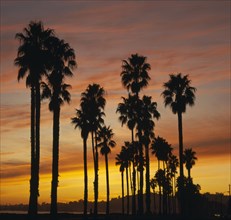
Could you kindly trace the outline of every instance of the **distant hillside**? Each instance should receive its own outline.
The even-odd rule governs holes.
[[[222,194],[216,193],[218,194],[212,194],[206,193],[201,195],[201,204],[197,204],[199,205],[198,213],[206,215],[206,216],[211,215],[218,214],[227,215],[231,210],[231,200],[229,200],[229,196],[226,196]],[[58,203],[58,212],[75,213],[83,213],[83,199],[78,201],[73,201],[66,203]],[[5,205],[0,205],[0,212],[7,211],[28,211],[28,205],[24,204],[16,204],[14,205],[10,204]],[[122,207],[122,200],[119,196],[119,198],[115,198],[111,199],[110,204],[110,213],[121,213]],[[159,194],[151,194],[151,211],[157,213],[159,209],[158,203],[159,204]],[[43,203],[38,205],[38,210],[41,212],[49,212],[50,208],[50,203]],[[105,213],[106,203],[105,201],[100,201],[98,204],[98,213]],[[171,197],[171,214],[174,210],[173,205],[176,204],[176,213],[177,211],[177,200]],[[88,202],[88,211],[89,213],[93,212],[94,208],[94,202]],[[125,204],[125,213],[127,213],[127,196],[124,200]],[[129,197],[130,209],[130,214],[131,212],[132,196]],[[155,206],[154,203],[154,199],[155,201]],[[145,202],[144,205],[145,208]]]

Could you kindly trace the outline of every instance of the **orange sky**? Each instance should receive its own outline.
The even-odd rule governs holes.
[[[131,1],[125,2],[107,1],[43,1],[39,2],[31,1],[1,1],[1,62],[0,71],[1,89],[1,172],[0,203],[27,203],[29,196],[30,152],[30,92],[25,86],[25,81],[17,82],[17,69],[13,64],[19,44],[14,37],[17,32],[21,32],[26,25],[32,20],[42,20],[46,28],[53,28],[57,35],[65,40],[75,49],[78,67],[74,72],[74,78],[68,81],[72,86],[72,103],[63,107],[61,111],[60,152],[60,173],[58,193],[58,198],[60,202],[83,199],[83,176],[82,143],[79,132],[70,123],[70,118],[74,116],[75,110],[79,105],[80,95],[85,89],[89,83],[98,83],[107,90],[106,123],[113,128],[117,145],[110,156],[110,177],[111,197],[121,196],[119,168],[115,166],[115,155],[119,152],[122,142],[130,139],[130,132],[126,127],[122,128],[115,113],[117,105],[121,100],[120,96],[126,96],[126,91],[120,83],[121,59],[127,59],[133,52],[146,56],[152,68],[150,72],[151,80],[148,88],[142,92],[148,95],[152,95],[154,100],[158,103],[158,109],[161,114],[161,119],[156,123],[155,134],[165,138],[173,145],[175,154],[178,155],[177,117],[171,113],[169,108],[164,108],[163,100],[160,95],[163,90],[162,84],[168,80],[169,74],[181,72],[190,75],[193,84],[197,89],[195,106],[189,109],[183,117],[184,147],[192,147],[197,153],[198,160],[192,171],[194,182],[200,184],[203,192],[227,192],[231,177],[230,112],[230,1],[224,1],[163,1]],[[39,202],[50,202],[51,165],[52,121],[52,115],[47,109],[47,101],[42,104],[41,127],[41,177]],[[105,173],[104,160],[100,156],[100,189],[99,200],[105,199]],[[89,198],[93,200],[93,181],[92,158],[89,142]],[[151,177],[156,171],[156,158],[152,156]]]

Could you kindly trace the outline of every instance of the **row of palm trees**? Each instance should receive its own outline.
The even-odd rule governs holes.
[[[31,170],[30,191],[29,208],[28,212],[31,216],[37,214],[37,207],[39,192],[39,169],[40,147],[40,112],[41,100],[45,99],[49,99],[49,110],[53,112],[53,142],[52,173],[51,196],[51,214],[55,217],[57,213],[58,162],[59,158],[59,138],[60,116],[61,107],[65,102],[69,103],[71,96],[68,90],[71,86],[65,83],[65,78],[73,75],[73,70],[76,66],[75,53],[68,43],[58,38],[51,29],[44,29],[42,22],[32,22],[20,33],[16,34],[16,38],[19,39],[20,43],[15,63],[19,68],[18,75],[18,81],[26,76],[26,86],[31,89]],[[122,97],[122,102],[119,103],[116,111],[119,115],[119,120],[122,126],[126,125],[131,133],[131,140],[125,142],[116,158],[116,164],[120,166],[122,181],[122,194],[124,194],[123,179],[123,173],[126,169],[127,189],[128,194],[129,190],[128,176],[130,176],[131,181],[130,185],[132,193],[132,213],[144,214],[143,200],[144,190],[144,182],[146,190],[145,196],[146,206],[146,212],[150,214],[150,187],[153,186],[153,181],[150,182],[150,165],[149,152],[150,148],[157,157],[158,161],[163,160],[163,170],[165,175],[165,170],[171,170],[170,174],[175,177],[177,164],[177,158],[173,155],[171,146],[163,139],[159,137],[155,138],[154,131],[155,124],[154,120],[160,119],[160,114],[157,110],[157,103],[153,101],[151,96],[144,95],[140,97],[141,90],[148,86],[150,79],[149,72],[151,67],[146,58],[137,54],[133,54],[127,60],[123,60],[121,76],[122,85],[127,89],[127,97]],[[76,115],[70,121],[75,127],[80,129],[83,142],[84,174],[84,214],[87,215],[88,188],[87,149],[87,141],[89,136],[91,136],[91,144],[94,166],[94,212],[97,216],[98,210],[98,192],[99,148],[101,154],[105,156],[107,191],[107,200],[106,213],[109,214],[109,184],[108,155],[116,143],[113,139],[114,134],[110,126],[107,127],[104,123],[104,119],[105,115],[104,110],[106,102],[105,95],[105,91],[99,84],[91,84],[87,88],[81,95],[80,107],[76,111]],[[164,90],[163,94],[165,106],[170,106],[173,113],[178,115],[179,147],[179,162],[180,168],[179,187],[178,189],[181,207],[183,210],[184,187],[183,162],[184,164],[183,149],[183,140],[182,115],[186,110],[187,105],[194,105],[196,88],[192,87],[187,75],[183,76],[180,73],[176,75],[170,75],[170,80],[164,84]],[[162,146],[161,150],[165,152],[159,156],[158,145]],[[190,175],[190,170],[192,165],[185,163]],[[138,195],[138,210],[137,208],[136,195]],[[161,193],[161,185],[159,182],[159,193]],[[129,211],[129,199],[126,206]],[[158,172],[161,172],[160,165],[158,165]],[[145,171],[145,177],[146,181],[144,181],[144,169]],[[168,161],[172,160],[172,164]]]
[[[117,155],[116,160],[117,160],[116,164],[120,166],[120,170],[123,174],[124,169],[131,163],[132,165],[132,179],[131,183],[132,197],[132,214],[136,214],[136,182],[138,182],[138,213],[143,215],[144,211],[143,204],[144,166],[146,171],[146,213],[150,213],[150,174],[149,149],[151,144],[154,154],[156,153],[157,158],[166,162],[170,157],[176,164],[176,157],[172,155],[170,145],[163,139],[159,137],[155,140],[154,135],[154,119],[159,119],[160,115],[157,109],[157,103],[152,101],[152,97],[147,96],[139,97],[141,90],[148,86],[148,84],[150,77],[148,72],[151,68],[150,64],[146,62],[147,58],[134,53],[128,60],[123,60],[121,76],[122,85],[128,90],[128,97],[122,97],[122,103],[119,103],[117,111],[120,114],[119,119],[122,125],[126,124],[131,133],[131,142],[125,142],[125,146],[122,146],[120,154]],[[183,213],[183,180],[184,176],[183,171],[183,142],[182,119],[182,115],[186,110],[186,106],[188,105],[192,106],[194,104],[196,88],[190,86],[191,82],[188,78],[188,75],[182,76],[180,73],[176,75],[170,75],[170,80],[163,85],[165,90],[163,91],[162,95],[164,99],[165,106],[170,106],[173,113],[178,115],[179,145],[180,173],[179,195],[182,211]],[[162,147],[160,153],[155,147],[159,145]],[[172,168],[174,177],[176,172],[176,167]],[[129,202],[128,193],[127,212],[129,212]],[[129,193],[128,179],[127,180],[127,192]],[[165,175],[165,164],[163,164],[163,172]],[[161,173],[160,167],[158,164],[158,172]],[[128,172],[126,168],[126,177]],[[125,192],[123,188],[121,192]],[[124,164],[122,159],[125,159]]]
[[[176,179],[177,169],[179,165],[179,161],[172,151],[173,149],[169,143],[163,138],[158,136],[157,138],[153,138],[151,144],[150,149],[152,154],[155,155],[158,161],[158,169],[154,176],[151,180],[147,179],[145,180],[150,182],[150,186],[153,190],[154,212],[156,212],[155,192],[155,188],[159,185],[159,214],[165,214],[170,213],[170,201],[172,201],[172,212],[176,213]],[[116,155],[116,165],[119,165],[119,170],[121,173],[122,199],[122,207],[121,209],[123,214],[125,213],[124,200],[124,172],[126,173],[127,197],[127,206],[126,213],[129,214],[130,213],[129,196],[129,188],[133,192],[134,183],[131,177],[131,166],[133,162],[133,158],[135,157],[135,168],[137,171],[138,158],[137,151],[137,142],[133,146],[131,142],[125,142],[121,149],[120,153]],[[192,181],[190,171],[193,165],[195,165],[195,160],[197,160],[196,153],[191,149],[185,149],[183,154],[183,158],[185,166],[188,171],[188,180]],[[146,206],[148,209],[148,204],[151,202],[146,200]],[[161,160],[163,164],[161,168]],[[139,181],[138,177],[136,181]],[[163,199],[161,198],[163,194]]]
[[[72,70],[76,67],[75,53],[68,43],[58,38],[51,29],[44,29],[42,22],[30,22],[27,28],[24,28],[23,33],[17,33],[16,36],[20,43],[15,61],[15,65],[19,67],[18,76],[18,80],[22,79],[26,76],[26,86],[30,88],[31,92],[31,169],[30,190],[30,194],[28,214],[33,216],[33,215],[37,214],[37,210],[39,191],[39,174],[40,152],[40,115],[41,99],[49,99],[49,110],[53,112],[53,145],[52,168],[51,201],[51,205],[50,212],[54,217],[57,213],[57,198],[58,176],[59,144],[59,138],[60,116],[61,107],[65,102],[69,103],[71,98],[69,91],[70,85],[65,83],[65,78],[73,76]]]

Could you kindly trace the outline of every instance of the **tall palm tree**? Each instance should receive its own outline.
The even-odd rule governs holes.
[[[84,214],[85,218],[87,214],[88,196],[88,182],[87,163],[87,141],[89,133],[90,127],[89,122],[87,116],[82,110],[76,109],[76,117],[72,118],[72,124],[76,125],[75,126],[75,128],[79,128],[81,131],[81,136],[83,140],[83,152],[84,170]]]
[[[126,166],[125,158],[125,154],[123,150],[122,149],[118,155],[117,153],[115,160],[116,158],[116,165],[120,165],[121,179],[122,197],[122,213],[124,216],[124,170]]]
[[[90,128],[92,143],[92,147],[94,166],[94,176],[95,174],[94,183],[94,214],[97,215],[98,211],[98,157],[97,136],[97,130],[102,127],[104,122],[103,117],[105,115],[104,110],[106,102],[105,97],[104,99],[105,91],[99,84],[91,84],[87,87],[86,91],[81,94],[81,104],[80,104],[83,111],[88,117]]]
[[[109,180],[108,162],[108,155],[111,151],[111,148],[115,147],[116,144],[114,140],[112,140],[114,134],[112,130],[109,125],[108,127],[104,126],[97,132],[97,136],[99,143],[98,142],[98,147],[100,147],[100,153],[105,156],[106,175],[107,195],[106,212],[107,216],[109,213],[109,201],[110,197]]]
[[[183,215],[183,207],[184,203],[183,199],[184,195],[183,188],[183,179],[184,175],[183,168],[183,135],[182,118],[182,114],[186,112],[186,107],[187,105],[192,106],[195,104],[195,96],[196,88],[192,87],[191,84],[191,80],[188,79],[188,75],[182,76],[181,73],[175,75],[173,74],[170,75],[170,80],[163,85],[165,90],[162,93],[162,94],[164,98],[164,102],[165,106],[170,106],[171,109],[173,113],[178,115],[178,121],[179,143],[179,150],[180,172],[180,182],[179,187],[180,197],[180,201],[182,212]]]
[[[59,137],[60,117],[60,113],[61,107],[65,102],[70,103],[71,96],[68,90],[71,86],[64,83],[65,77],[72,77],[73,75],[72,70],[76,67],[75,56],[74,50],[70,46],[69,44],[55,37],[54,37],[50,43],[48,48],[51,53],[52,57],[52,69],[50,73],[47,78],[48,80],[48,84],[42,83],[43,91],[42,98],[49,98],[49,110],[53,112],[53,142],[52,173],[51,196],[51,204],[50,211],[53,216],[57,215],[57,198],[58,176],[59,149]]]
[[[47,68],[49,67],[47,62],[49,55],[47,48],[45,46],[45,42],[53,35],[53,31],[50,29],[44,29],[42,22],[33,22],[31,21],[28,26],[28,27],[24,29],[22,33],[17,33],[15,37],[20,41],[20,47],[19,45],[17,56],[15,60],[15,65],[19,67],[18,77],[18,81],[24,78],[27,74],[26,82],[26,86],[31,88],[31,93],[31,170],[30,189],[30,193],[28,214],[33,215],[37,214],[37,208],[39,192],[39,174],[40,152],[40,84],[42,76],[45,74]]]
[[[145,154],[146,164],[145,162],[146,170],[146,212],[149,213],[151,212],[150,207],[151,200],[150,197],[150,170],[149,151],[149,146],[151,142],[151,139],[155,138],[154,137],[154,125],[155,127],[154,119],[158,119],[160,118],[160,114],[157,110],[157,104],[156,102],[152,102],[152,97],[150,96],[143,96],[141,104],[141,120],[139,124],[138,122],[138,131],[139,129],[143,131],[142,137],[143,141],[141,142],[144,144],[145,148]]]
[[[123,60],[122,66],[121,79],[123,86],[130,92],[135,95],[136,98],[135,107],[138,117],[140,116],[141,115],[139,111],[139,93],[143,88],[147,87],[148,83],[150,79],[148,72],[151,68],[150,64],[146,62],[147,58],[143,56],[139,56],[138,54],[133,54],[127,59],[129,60]],[[140,171],[139,192],[138,200],[139,206],[138,204],[140,214],[143,214],[143,148],[141,142],[141,136],[142,132],[139,128],[138,130],[139,148],[139,158],[140,166],[139,173]],[[138,118],[136,119],[139,120]]]
[[[125,123],[129,129],[130,131],[131,129],[131,145],[129,145],[132,149],[131,148],[132,156],[131,160],[132,166],[132,170],[133,168],[132,175],[132,214],[135,214],[136,212],[136,172],[135,163],[136,147],[137,145],[135,144],[134,135],[134,131],[136,124],[136,114],[135,109],[136,97],[131,95],[132,94],[128,94],[128,98],[126,98],[122,97],[123,101],[123,102],[118,104],[118,107],[116,111],[117,112],[120,114],[119,119],[122,125],[122,127]]]
[[[190,149],[185,149],[184,152],[183,157],[183,161],[185,164],[185,166],[188,171],[188,178],[190,181],[191,177],[191,171],[190,173],[192,166],[196,165],[195,164],[196,159],[197,161],[196,152],[191,149],[193,148],[188,148]]]

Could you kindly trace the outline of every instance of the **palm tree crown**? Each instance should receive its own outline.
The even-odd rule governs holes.
[[[102,125],[104,121],[102,117],[103,116],[106,114],[103,111],[105,107],[106,101],[104,97],[105,93],[105,90],[98,84],[91,84],[87,87],[86,91],[81,94],[81,107],[82,109],[88,117],[89,122],[91,126],[91,131],[95,131]]]
[[[26,81],[26,86],[34,85],[37,81],[41,80],[41,76],[46,73],[46,69],[48,66],[48,56],[49,56],[47,48],[45,47],[46,43],[53,34],[53,30],[49,29],[44,29],[42,22],[30,22],[28,28],[24,28],[24,33],[17,33],[15,38],[19,40],[21,44],[18,50],[17,58],[15,60],[15,65],[20,67],[18,74],[18,80],[22,79],[28,73]]]
[[[179,74],[175,75],[171,74],[170,76],[170,80],[168,82],[164,83],[164,87],[165,89],[162,93],[162,94],[164,98],[164,102],[165,106],[170,106],[174,114],[179,113],[177,112],[184,113],[186,110],[186,105],[193,106],[195,102],[195,94],[196,88],[190,86],[191,82],[192,81],[188,79],[188,75],[182,76],[180,72]]]
[[[72,78],[73,74],[72,70],[76,67],[75,54],[74,50],[71,48],[69,44],[64,42],[64,40],[59,40],[58,38],[54,37],[48,42],[47,42],[49,50],[51,54],[52,60],[51,65],[52,63],[52,68],[51,72],[48,76],[48,86],[44,83],[42,83],[43,92],[42,94],[42,98],[49,98],[50,100],[49,107],[50,111],[52,111],[59,106],[63,105],[65,101],[66,102],[69,103],[70,101],[70,94],[67,89],[71,88],[71,86],[67,84],[63,83],[66,76]]]
[[[111,152],[111,148],[115,147],[115,141],[113,140],[112,139],[114,135],[114,133],[113,133],[111,128],[110,127],[110,126],[107,127],[105,126],[101,128],[97,133],[98,133],[97,138],[99,142],[98,145],[99,148],[100,146],[100,153],[103,155],[109,154]]]
[[[71,119],[72,120],[72,124],[76,125],[75,126],[75,128],[79,128],[81,132],[81,136],[82,138],[86,138],[87,139],[89,133],[90,127],[87,115],[80,109],[76,109],[76,117],[75,117]]]
[[[190,173],[190,171],[193,165],[195,165],[196,159],[197,161],[196,152],[191,149],[193,148],[188,148],[190,149],[185,149],[184,152],[183,157],[183,161],[185,164],[186,169],[188,170],[188,177],[191,178]]]
[[[152,150],[152,154],[156,154],[154,155],[156,156],[158,160],[165,161],[167,161],[171,154],[172,148],[170,144],[163,138],[158,136],[158,137],[153,139],[151,147]]]
[[[136,104],[136,97],[130,94],[129,93],[128,98],[122,97],[123,101],[122,103],[119,103],[117,108],[116,112],[119,112],[120,116],[119,117],[119,121],[121,122],[122,126],[125,124],[127,124],[127,127],[131,130],[133,130],[135,126],[136,122],[135,106]]]
[[[146,62],[147,58],[143,56],[139,56],[138,54],[133,54],[127,59],[129,60],[123,60],[122,67],[121,78],[122,76],[122,83],[125,88],[127,88],[127,90],[131,90],[132,93],[137,94],[139,93],[142,88],[147,87],[148,83],[150,79],[148,72],[151,68],[150,64]]]

